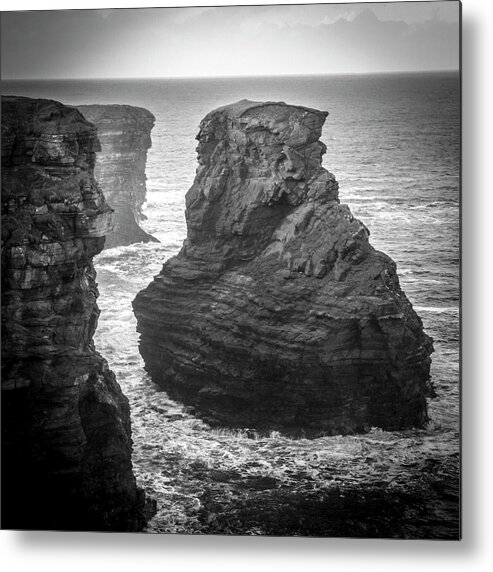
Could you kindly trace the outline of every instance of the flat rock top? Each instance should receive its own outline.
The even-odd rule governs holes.
[[[279,102],[271,102],[273,101],[261,102],[244,99],[237,102],[220,107],[214,110],[207,115],[204,120],[205,121],[210,117],[218,113],[225,114],[231,118],[239,118],[247,112],[254,109],[261,108],[265,111],[274,113],[275,109],[284,108],[285,111],[291,113],[295,110],[298,110],[304,112],[318,114],[316,115],[322,114],[326,117],[328,112],[297,105],[291,105],[281,101]]]
[[[95,129],[83,115],[74,107],[68,107],[57,101],[45,99],[36,99],[20,96],[2,96],[1,100],[2,122],[2,136],[12,131],[28,133],[35,135],[44,134],[78,134],[84,132],[95,134]]]
[[[207,115],[200,124],[200,131],[197,137],[198,140],[208,140],[211,133],[218,139],[231,139],[231,133],[235,131],[243,133],[249,139],[262,132],[270,134],[270,140],[264,140],[264,145],[283,144],[294,147],[300,146],[318,141],[328,112],[296,105],[290,105],[283,102],[258,102],[246,100],[242,100],[235,103],[218,108]]]
[[[148,110],[144,108],[130,105],[112,104],[93,104],[89,105],[80,105],[76,108],[90,121],[97,124],[110,123],[115,125],[122,124],[132,124],[139,125],[143,123],[148,125],[150,129],[154,125],[155,119],[154,115]]]

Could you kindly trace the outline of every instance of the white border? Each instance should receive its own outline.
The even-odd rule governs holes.
[[[425,570],[457,572],[489,570],[493,560],[492,540],[493,490],[491,423],[493,398],[493,382],[489,360],[492,321],[490,295],[493,238],[491,221],[493,188],[489,188],[490,174],[493,95],[492,84],[493,31],[487,27],[492,20],[492,3],[481,0],[464,0],[463,11],[463,345],[463,541],[455,542],[316,539],[284,539],[237,537],[198,537],[151,535],[58,533],[0,531],[0,565],[7,571],[68,572],[108,570],[142,572],[155,571],[240,572],[279,571],[314,572],[318,570],[398,572]],[[112,0],[71,2],[49,1],[41,3],[18,0],[2,2],[2,10],[128,7],[200,6],[229,4],[228,0],[177,0],[165,2]],[[240,4],[269,4],[266,0],[249,1],[242,0]],[[297,3],[296,0],[286,0],[282,3]]]
[[[243,5],[295,4],[338,4],[351,3],[342,1],[326,2],[319,0],[270,0],[239,0],[235,2],[231,0],[117,0],[77,0],[69,2],[65,2],[58,0],[45,0],[41,3],[34,0],[3,0],[1,7],[1,11],[69,9],[93,9],[116,8],[140,8],[163,7],[200,6]],[[376,0],[360,0],[354,3],[376,3]],[[475,0],[465,0],[466,4],[480,4],[480,2]],[[405,0],[408,2],[422,2],[427,0]],[[393,2],[383,2],[382,3],[390,4]]]

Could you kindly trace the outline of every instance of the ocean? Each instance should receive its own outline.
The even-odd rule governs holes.
[[[459,309],[460,299],[460,82],[458,72],[396,74],[177,79],[2,81],[2,93],[54,99],[70,105],[123,103],[148,108],[156,117],[147,164],[147,200],[143,228],[161,241],[105,250],[96,258],[101,312],[95,343],[99,352],[108,360],[131,404],[135,471],[140,486],[158,501],[159,511],[147,528],[151,532],[263,534],[284,533],[259,517],[237,510],[265,493],[269,485],[288,494],[312,498],[314,491],[343,490],[361,493],[351,506],[360,504],[363,491],[378,487],[388,499],[401,498],[396,510],[400,517],[381,534],[392,536],[456,538],[458,527],[460,388]],[[178,252],[185,237],[184,198],[193,181],[196,167],[195,138],[200,120],[212,109],[238,100],[281,101],[329,111],[321,139],[328,146],[323,165],[336,176],[340,186],[340,198],[369,229],[372,245],[395,259],[401,285],[434,341],[435,351],[432,357],[432,380],[437,396],[429,399],[429,423],[426,429],[387,433],[373,428],[367,435],[292,440],[278,434],[262,437],[249,432],[212,429],[155,387],[146,374],[140,357],[131,300],[159,272],[164,261]],[[365,535],[355,523],[353,528],[335,528],[333,535]],[[361,517],[370,532],[376,530],[377,512]],[[318,530],[307,526],[286,533],[317,535]],[[412,489],[410,505],[402,500]]]

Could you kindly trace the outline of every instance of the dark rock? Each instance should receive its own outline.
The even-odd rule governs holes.
[[[195,407],[197,413],[212,424],[301,433],[309,436],[367,431],[372,425],[391,430],[423,425],[427,420],[426,398],[432,342],[399,285],[395,262],[369,245],[369,232],[338,199],[338,182],[320,165],[326,147],[319,139],[327,113],[283,103],[253,103],[245,100],[210,113],[200,124],[197,175],[186,197],[188,235],[180,254],[168,261],[153,282],[138,294],[133,304],[141,336],[140,349],[149,373],[171,396]]]
[[[328,538],[340,537],[359,538],[426,539],[460,540],[458,490],[453,490],[449,499],[440,496],[429,481],[429,476],[421,474],[418,483],[413,478],[408,484],[409,492],[397,486],[389,490],[388,483],[366,483],[362,486],[354,483],[348,486],[335,485],[327,489],[298,491],[292,488],[276,488],[271,486],[243,487],[240,482],[232,489],[235,494],[226,495],[224,490],[207,490],[200,498],[199,520],[203,523],[202,534],[217,534],[284,536],[304,536]]]
[[[97,155],[94,173],[108,203],[114,210],[114,229],[107,235],[105,247],[124,246],[139,242],[159,241],[145,231],[139,226],[142,219],[142,207],[146,199],[146,176],[145,171],[148,149],[152,146],[150,134],[156,119],[147,109],[126,105],[84,105],[77,108],[85,118],[96,126],[102,151]]]
[[[95,153],[100,148],[95,129],[77,110],[54,101],[4,96],[2,102],[2,506],[2,527],[23,529],[106,530],[135,531],[143,528],[153,505],[136,486],[131,460],[132,446],[128,403],[106,362],[95,350],[92,340],[99,314],[96,302],[98,292],[92,258],[102,250],[106,234],[111,227],[111,212],[93,176]]]

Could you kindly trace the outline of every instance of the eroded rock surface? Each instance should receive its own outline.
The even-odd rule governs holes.
[[[326,147],[319,139],[327,113],[282,103],[256,103],[245,100],[210,113],[200,124],[197,175],[186,197],[187,238],[180,253],[165,264],[159,276],[134,299],[142,355],[151,377],[174,397],[194,407],[197,413],[212,424],[315,435],[367,431],[372,425],[390,430],[423,425],[427,419],[426,401],[432,344],[399,284],[394,261],[370,245],[368,229],[338,200],[338,182],[321,164]]]
[[[129,406],[105,360],[95,350],[92,340],[99,314],[96,300],[98,293],[92,258],[102,250],[106,234],[111,227],[111,212],[93,176],[95,153],[100,148],[95,129],[77,110],[54,101],[4,96],[2,102],[2,391],[2,528],[96,530],[140,530],[153,508],[136,484],[132,469]]]
[[[108,203],[114,210],[114,229],[107,234],[105,247],[109,248],[141,242],[158,241],[154,237],[144,231],[140,225],[143,218],[142,207],[146,199],[146,177],[145,170],[148,150],[152,145],[150,134],[156,118],[147,110],[138,106],[116,105],[87,105],[77,107],[86,119],[97,127],[101,150],[97,155],[94,173]]]

